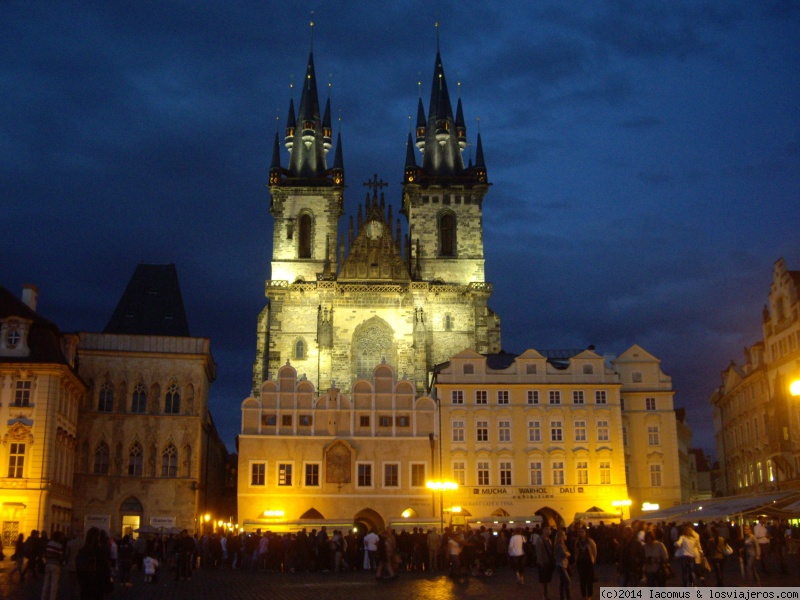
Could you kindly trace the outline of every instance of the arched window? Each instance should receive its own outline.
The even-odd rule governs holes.
[[[389,325],[380,319],[374,317],[357,328],[353,338],[352,348],[357,377],[362,378],[371,378],[375,367],[385,361],[391,364],[393,359],[392,330]]]
[[[136,441],[130,448],[128,456],[128,465],[127,474],[130,476],[141,477],[143,473],[143,450],[141,445]]]
[[[172,383],[167,389],[165,396],[165,408],[164,410],[165,414],[180,414],[180,389],[176,383]]]
[[[439,226],[440,256],[455,256],[455,216],[451,213],[445,213],[440,217]]]
[[[312,222],[310,214],[302,214],[299,218],[299,223],[298,258],[311,258],[312,256],[311,249],[312,251]]]
[[[301,360],[306,358],[306,348],[304,340],[298,340],[295,345],[295,359],[299,359]]]
[[[169,444],[162,453],[162,464],[161,477],[177,477],[178,461],[177,449],[173,444]]]
[[[139,382],[135,387],[133,391],[131,409],[131,413],[145,413],[147,405],[147,390],[143,383]]]
[[[112,412],[113,408],[113,387],[109,381],[105,381],[101,387],[99,392],[98,405],[98,412]]]
[[[108,474],[110,465],[110,451],[108,445],[104,442],[100,442],[95,451],[94,456],[93,474]]]

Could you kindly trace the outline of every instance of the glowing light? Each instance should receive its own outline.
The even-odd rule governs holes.
[[[203,516],[205,522],[209,522],[211,518],[210,514],[205,514],[204,517]]]
[[[428,481],[425,486],[429,489],[439,491],[450,491],[458,489],[458,483],[451,481]]]
[[[462,508],[459,506],[455,506],[451,508],[451,512],[454,513],[460,513],[462,512]]]
[[[796,397],[800,395],[800,379],[795,379],[797,380],[792,381],[789,388],[791,395]]]
[[[412,514],[411,510],[409,509],[405,509],[401,514],[403,518],[409,518]]]
[[[660,506],[660,505],[656,503],[644,502],[642,505],[642,510],[645,511],[652,511],[659,510]]]
[[[629,498],[624,500],[615,500],[611,502],[612,506],[617,507],[624,507],[631,506],[632,502]]]
[[[284,512],[283,510],[271,510],[269,509],[264,511],[264,513],[263,513],[265,517],[283,517],[285,513]]]

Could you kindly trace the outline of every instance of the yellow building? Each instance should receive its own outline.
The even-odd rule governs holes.
[[[54,324],[41,317],[36,311],[38,290],[33,286],[26,286],[22,301],[0,286],[0,461],[0,524],[2,528],[2,546],[12,546],[19,532],[29,536],[32,529],[51,531],[68,531],[73,513],[72,485],[79,405],[86,393],[86,387],[75,370],[77,336],[62,334]]]
[[[318,397],[312,383],[298,375],[294,367],[288,364],[279,370],[277,380],[266,380],[260,388],[260,398],[251,397],[242,402],[242,432],[238,439],[239,459],[238,500],[239,524],[246,530],[286,531],[325,525],[345,528],[357,524],[365,528],[425,524],[435,522],[433,498],[425,486],[434,466],[434,435],[437,429],[435,404],[431,398],[416,396],[414,384],[406,380],[396,381],[390,365],[382,364],[375,369],[371,380],[357,380],[350,395],[333,388]]]
[[[472,522],[540,516],[553,523],[567,523],[590,512],[637,517],[645,503],[670,506],[681,502],[676,424],[670,379],[662,373],[657,359],[636,345],[609,364],[592,350],[541,353],[531,349],[518,356],[507,354],[485,356],[466,349],[436,371],[434,385],[441,410],[442,476],[457,481],[460,489],[447,495],[447,504],[457,505]],[[630,499],[630,506],[619,506]]]

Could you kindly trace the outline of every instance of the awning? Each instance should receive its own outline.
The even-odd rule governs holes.
[[[490,516],[480,517],[469,517],[466,522],[471,525],[482,525],[490,527],[494,525],[510,524],[522,526],[538,524],[542,523],[543,519],[540,515],[524,516]]]
[[[615,521],[622,518],[621,513],[613,513],[598,511],[588,511],[586,512],[579,512],[575,513],[574,521],[588,520],[597,521]]]
[[[741,515],[767,511],[781,511],[788,503],[797,498],[798,493],[794,491],[780,491],[763,494],[742,496],[732,496],[688,503],[671,507],[639,516],[635,520],[652,522],[659,521],[707,521],[721,520]]]

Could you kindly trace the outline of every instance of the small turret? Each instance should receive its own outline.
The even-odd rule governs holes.
[[[339,186],[344,186],[345,182],[343,160],[342,144],[341,137],[341,130],[337,135],[337,141],[333,167],[331,171],[334,185]]]
[[[328,153],[332,146],[332,132],[330,110],[330,96],[327,100],[322,123],[323,135],[323,148],[325,153]]]
[[[269,185],[278,185],[280,181],[282,169],[280,163],[280,150],[279,135],[276,130],[274,141],[272,159],[269,174]]]
[[[293,148],[293,144],[296,127],[296,122],[295,111],[293,102],[293,98],[290,98],[289,112],[287,120],[285,143],[285,147],[291,152]]]
[[[420,152],[424,152],[425,146],[425,139],[427,130],[423,102],[420,96],[418,103],[418,111],[416,127],[416,145]]]
[[[455,122],[458,139],[458,144],[461,151],[463,152],[467,145],[466,132],[466,127],[463,115],[462,103],[460,96],[460,82],[459,85],[459,96],[457,106],[456,120]]]

